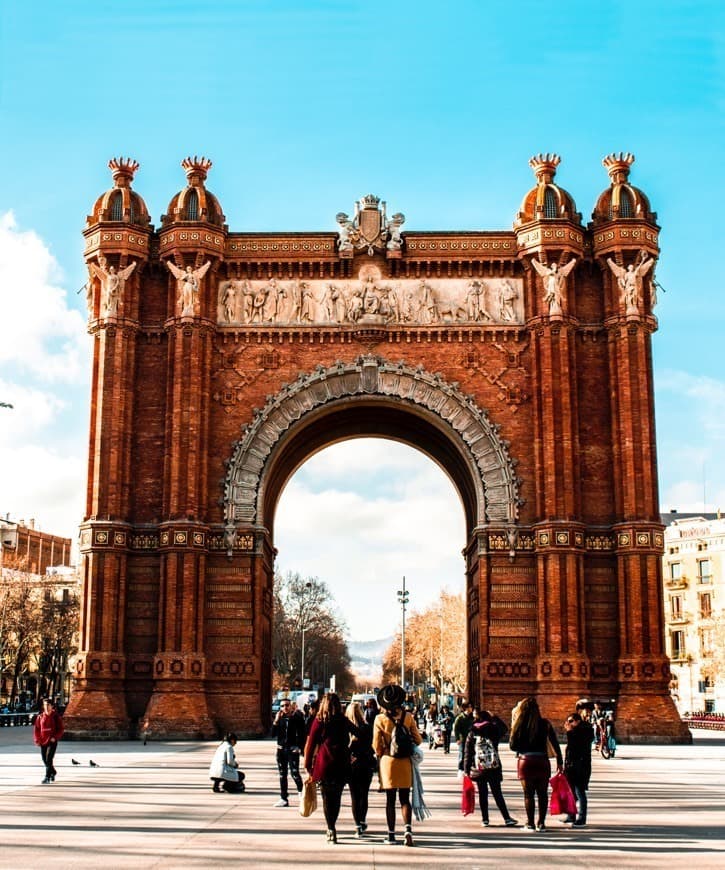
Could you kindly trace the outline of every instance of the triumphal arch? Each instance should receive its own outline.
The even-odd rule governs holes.
[[[536,179],[509,229],[497,231],[405,230],[405,217],[371,194],[363,197],[321,232],[232,232],[217,199],[206,187],[210,160],[190,157],[181,163],[188,179],[155,228],[132,182],[139,164],[128,159],[111,160],[113,187],[96,201],[85,230],[89,324],[94,346],[87,509],[81,532],[84,590],[81,645],[66,727],[76,733],[128,734],[142,729],[159,736],[211,736],[228,727],[258,735],[269,726],[275,508],[286,481],[312,453],[334,442],[363,435],[394,438],[422,450],[448,472],[465,511],[467,540],[439,544],[465,550],[470,695],[505,716],[517,699],[534,692],[553,721],[560,721],[577,697],[617,698],[621,737],[687,739],[668,693],[669,665],[664,652],[661,577],[663,529],[659,519],[650,338],[655,328],[658,227],[646,195],[628,182],[633,155],[613,153],[603,161],[610,180],[585,225],[572,197],[554,181],[560,157],[542,153],[529,161]]]

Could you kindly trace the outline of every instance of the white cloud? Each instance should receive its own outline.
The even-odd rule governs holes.
[[[70,307],[56,261],[44,241],[34,231],[18,229],[12,211],[0,216],[0,391],[0,401],[11,404],[13,409],[0,409],[0,510],[15,519],[34,519],[43,530],[75,539],[82,516],[86,469],[85,456],[87,419],[85,385],[88,375],[89,355],[83,315]],[[83,413],[78,413],[78,395],[83,392]]]
[[[725,505],[725,464],[721,461],[725,451],[725,382],[714,378],[677,370],[665,370],[657,374],[658,457],[662,490],[661,504],[664,511],[673,508],[685,512],[711,512]]]
[[[56,260],[41,238],[32,231],[19,231],[12,211],[0,216],[0,364],[10,365],[19,372],[27,373],[43,381],[72,383],[82,379],[86,358],[85,325],[81,314],[69,307],[66,291],[55,283],[61,278]]]
[[[411,608],[420,610],[436,601],[442,588],[463,590],[465,565],[461,552],[465,544],[465,522],[460,499],[442,470],[419,452],[398,443],[376,439],[345,442],[316,454],[293,477],[281,498],[275,522],[275,545],[279,551],[277,568],[316,576],[328,583],[353,638],[382,637],[394,633],[402,615],[395,595],[404,574],[411,593]]]

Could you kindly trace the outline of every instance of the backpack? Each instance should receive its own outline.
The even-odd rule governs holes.
[[[394,726],[390,744],[390,755],[394,758],[411,758],[414,748],[414,742],[411,734],[408,728],[400,721],[394,720]]]
[[[476,766],[479,771],[497,769],[501,767],[500,759],[496,748],[492,741],[488,738],[483,736],[476,736],[475,761]]]

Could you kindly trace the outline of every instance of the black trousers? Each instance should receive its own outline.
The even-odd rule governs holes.
[[[373,774],[373,770],[369,767],[365,767],[361,769],[353,766],[349,784],[351,799],[353,819],[356,825],[365,824],[368,808],[369,792]]]
[[[302,789],[302,781],[299,770],[300,752],[301,751],[277,747],[277,761],[280,785],[280,795],[283,800],[287,800],[289,795],[288,788],[288,773],[292,778],[299,793]]]
[[[46,778],[55,777],[57,772],[53,765],[54,758],[57,748],[57,742],[53,741],[41,747],[41,756],[46,769]]]
[[[327,830],[332,831],[336,830],[336,824],[340,811],[342,794],[344,787],[344,783],[335,781],[321,781],[320,788],[323,800],[323,810],[327,826]]]
[[[502,791],[502,780],[496,778],[488,779],[482,776],[475,780],[478,789],[479,805],[483,821],[488,821],[489,817],[488,806],[488,790],[489,788],[496,804],[505,821],[510,817]]]

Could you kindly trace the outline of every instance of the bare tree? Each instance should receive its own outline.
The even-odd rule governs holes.
[[[300,574],[289,572],[285,575],[275,574],[274,594],[273,663],[276,673],[275,686],[292,685],[308,676],[313,683],[324,684],[334,673],[338,692],[349,692],[354,686],[354,678],[350,670],[350,657],[345,639],[346,625],[337,611],[333,598],[326,583],[316,578],[303,578]],[[302,670],[303,633],[305,656],[303,675]]]

